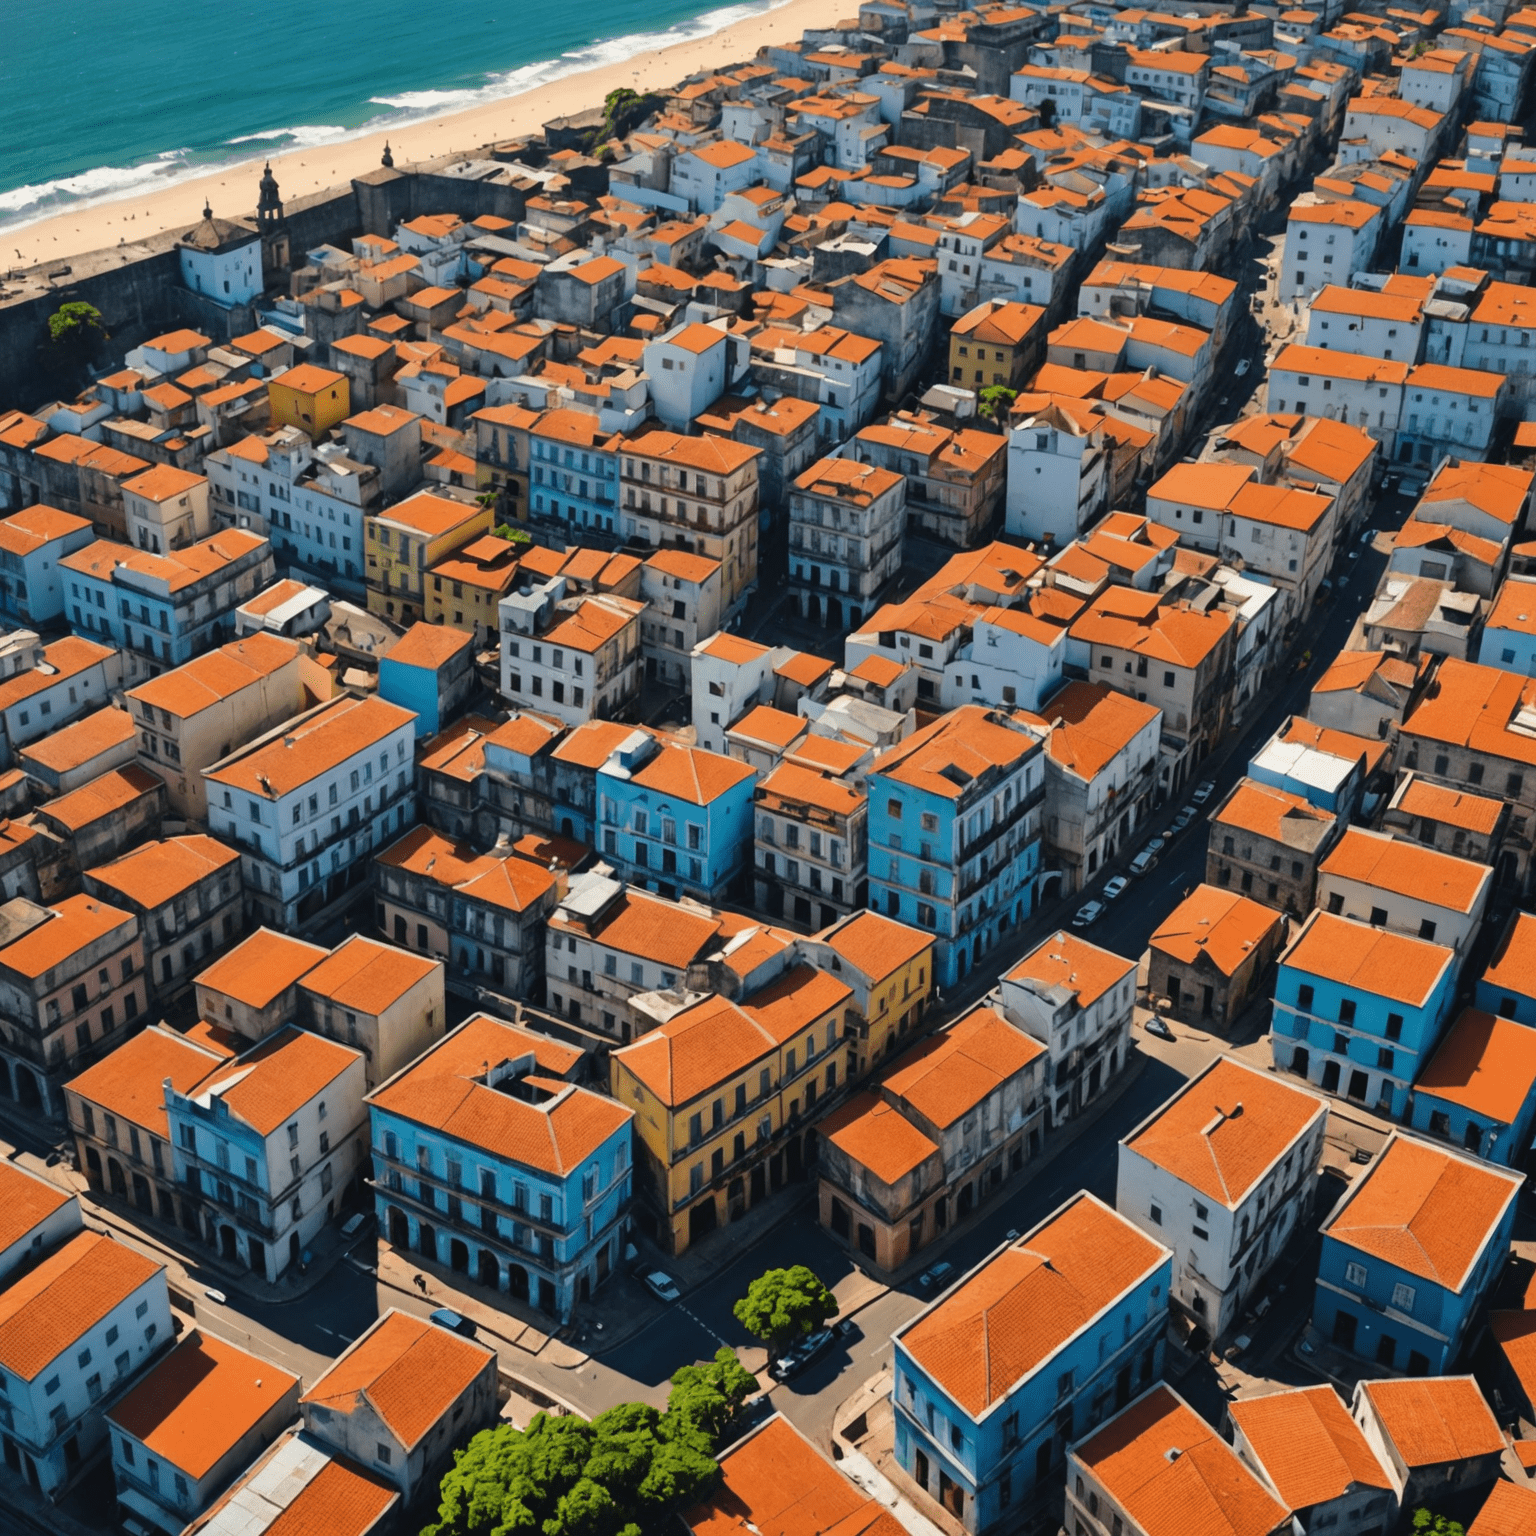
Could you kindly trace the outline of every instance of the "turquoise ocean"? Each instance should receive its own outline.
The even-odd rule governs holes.
[[[204,173],[220,165],[436,116],[533,89],[558,77],[710,32],[769,7],[768,0],[712,8],[685,0],[533,0],[451,5],[414,0],[153,0],[4,0],[0,7],[0,227]]]

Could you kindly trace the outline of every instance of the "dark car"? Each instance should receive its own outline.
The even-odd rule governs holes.
[[[477,1326],[473,1321],[447,1308],[439,1308],[429,1314],[429,1321],[435,1325],[457,1333],[468,1338],[474,1338],[477,1333]]]
[[[802,1338],[769,1366],[769,1374],[775,1381],[784,1382],[798,1374],[822,1354],[831,1347],[837,1335],[832,1328],[821,1328]]]

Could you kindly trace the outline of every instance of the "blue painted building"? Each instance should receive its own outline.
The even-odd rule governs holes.
[[[1521,1165],[1532,1141],[1532,1126],[1536,1119],[1536,1029],[1471,1008],[1463,1011],[1419,1077],[1412,1096],[1410,1124],[1416,1130],[1506,1167]]]
[[[1478,1008],[1497,1017],[1514,1020],[1523,1025],[1536,1027],[1536,914],[1517,910],[1513,914],[1491,962],[1476,985],[1475,1002]]]
[[[475,688],[473,633],[468,631],[421,621],[412,626],[379,662],[378,693],[385,701],[416,712],[416,741],[432,739],[461,712]]]
[[[954,985],[1034,909],[1039,868],[1045,756],[1040,737],[1009,713],[976,706],[957,708],[881,755],[867,778],[869,907],[936,936],[936,980],[943,989]]]
[[[1394,1131],[1373,1164],[1324,1221],[1312,1322],[1325,1338],[1360,1357],[1412,1375],[1444,1375],[1454,1367],[1470,1322],[1506,1260],[1522,1176]]]
[[[1536,581],[1510,576],[1503,583],[1482,632],[1477,660],[1480,664],[1519,674],[1523,677],[1536,677],[1536,602]]]
[[[1281,961],[1276,978],[1270,1040],[1276,1070],[1291,1071],[1322,1089],[1400,1120],[1406,1116],[1410,1089],[1442,1034],[1454,1001],[1456,956],[1451,948],[1315,910]]]
[[[686,895],[713,905],[722,902],[749,865],[753,838],[753,793],[758,777],[757,771],[741,761],[702,749],[663,744],[647,733],[635,731],[617,747],[596,772],[597,820],[603,858],[614,867],[619,879],[673,899]]]
[[[536,525],[555,525],[555,530],[579,542],[589,542],[594,535],[614,535],[619,496],[619,452],[622,436],[602,431],[596,416],[584,411],[558,408],[544,411],[529,431],[529,478],[528,517]]]
[[[1160,1378],[1172,1272],[1172,1253],[1090,1194],[1080,1192],[1028,1234],[997,1252],[895,1335],[892,1393],[896,1458],[903,1469],[973,1533],[1024,1522],[1037,1500],[1048,1497],[1060,1503],[1059,1471],[1068,1445],[1108,1418]]]
[[[487,1016],[475,1015],[367,1097],[378,1231],[401,1252],[413,1252],[563,1320],[618,1268],[622,1255],[632,1187],[632,1111],[567,1079],[580,1068],[580,1051]]]
[[[65,612],[64,590],[58,563],[65,556],[94,542],[95,532],[88,519],[45,505],[33,505],[0,520],[0,620],[10,627],[35,627],[61,620]]]

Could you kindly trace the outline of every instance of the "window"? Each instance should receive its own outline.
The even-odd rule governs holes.
[[[1161,1225],[1163,1220],[1162,1210],[1158,1204],[1154,1202],[1149,1205],[1149,1211],[1150,1219],[1156,1224]]]
[[[1392,1297],[1392,1305],[1400,1311],[1411,1312],[1416,1294],[1415,1287],[1399,1282],[1394,1285]]]
[[[1304,1011],[1311,1011],[1314,1000],[1314,987],[1309,984],[1302,984],[1298,987],[1297,1000],[1297,1007]]]
[[[1356,1288],[1362,1288],[1366,1285],[1367,1275],[1366,1267],[1356,1262],[1352,1261],[1346,1264],[1345,1277],[1346,1284]]]
[[[391,1464],[392,1456],[391,1447],[381,1442],[376,1445],[376,1461],[381,1465],[387,1466]]]

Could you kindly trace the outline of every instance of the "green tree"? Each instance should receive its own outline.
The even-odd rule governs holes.
[[[1007,386],[994,385],[983,388],[979,393],[979,412],[982,417],[994,422],[999,422],[1006,418],[1019,392]]]
[[[54,346],[81,358],[88,358],[108,336],[100,311],[87,302],[74,301],[63,304],[47,321],[50,340]]]
[[[788,1269],[770,1269],[751,1283],[746,1296],[736,1302],[733,1309],[735,1317],[752,1336],[767,1345],[771,1355],[776,1356],[789,1344],[809,1333],[838,1312],[836,1300],[811,1270],[802,1264]]]
[[[1420,1507],[1413,1512],[1411,1527],[1416,1536],[1464,1536],[1464,1528],[1462,1524],[1442,1515],[1435,1514],[1425,1507]]]
[[[757,1387],[756,1378],[742,1367],[734,1351],[722,1345],[710,1364],[683,1366],[671,1378],[673,1389],[669,1397],[668,1417],[686,1421],[703,1432],[713,1445],[720,1445],[728,1438],[742,1406]]]

